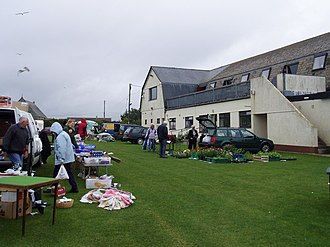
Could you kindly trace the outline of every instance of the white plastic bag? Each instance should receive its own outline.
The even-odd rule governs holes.
[[[60,179],[62,180],[69,179],[68,173],[67,172],[64,166],[65,165],[61,165],[61,166],[56,177],[56,179]]]

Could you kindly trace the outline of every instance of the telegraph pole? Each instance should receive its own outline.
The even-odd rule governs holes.
[[[105,121],[105,115],[106,117],[105,112],[105,103],[106,101],[104,99],[104,106],[103,117]]]
[[[128,106],[128,116],[127,114],[128,124],[130,123],[129,119],[130,121],[130,112],[131,98],[131,88],[132,84],[130,82],[129,85],[129,91]]]

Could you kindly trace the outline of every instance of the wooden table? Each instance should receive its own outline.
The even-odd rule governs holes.
[[[0,178],[0,186],[1,186],[18,190],[17,191],[16,206],[16,220],[18,217],[19,193],[19,190],[23,190],[23,206],[22,229],[22,236],[26,235],[25,234],[26,211],[26,207],[28,194],[28,190],[30,189],[53,185],[55,186],[54,200],[53,205],[53,217],[52,224],[56,223],[55,222],[56,205],[57,193],[57,187],[60,180],[52,178],[44,177],[19,176],[13,176],[11,177],[6,177]]]

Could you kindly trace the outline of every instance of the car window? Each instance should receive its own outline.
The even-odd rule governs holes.
[[[241,136],[241,134],[239,130],[237,129],[232,129],[230,130],[229,130],[231,137],[236,138],[240,138]]]
[[[124,133],[124,134],[128,134],[131,130],[133,128],[127,128]]]
[[[250,138],[256,136],[254,134],[247,130],[243,130],[245,129],[241,130],[242,136],[245,138]]]
[[[216,135],[220,137],[227,137],[228,135],[227,129],[218,129]]]
[[[141,128],[133,128],[132,133],[139,133],[141,130]]]

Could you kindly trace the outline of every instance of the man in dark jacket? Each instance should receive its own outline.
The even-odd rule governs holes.
[[[19,123],[11,125],[8,129],[4,137],[3,142],[3,151],[7,153],[10,160],[11,160],[13,167],[14,170],[17,170],[22,169],[23,165],[23,157],[26,158],[28,157],[28,150],[29,136],[27,128],[28,122],[28,118],[26,117],[20,117],[19,119]]]
[[[159,157],[162,158],[167,158],[167,156],[165,154],[166,146],[167,142],[168,134],[167,122],[165,121],[164,120],[163,124],[158,127],[157,132],[160,145],[159,153]]]
[[[188,149],[193,150],[191,149],[196,149],[196,146],[198,135],[197,129],[196,131],[194,124],[190,130],[189,129],[188,136]]]

